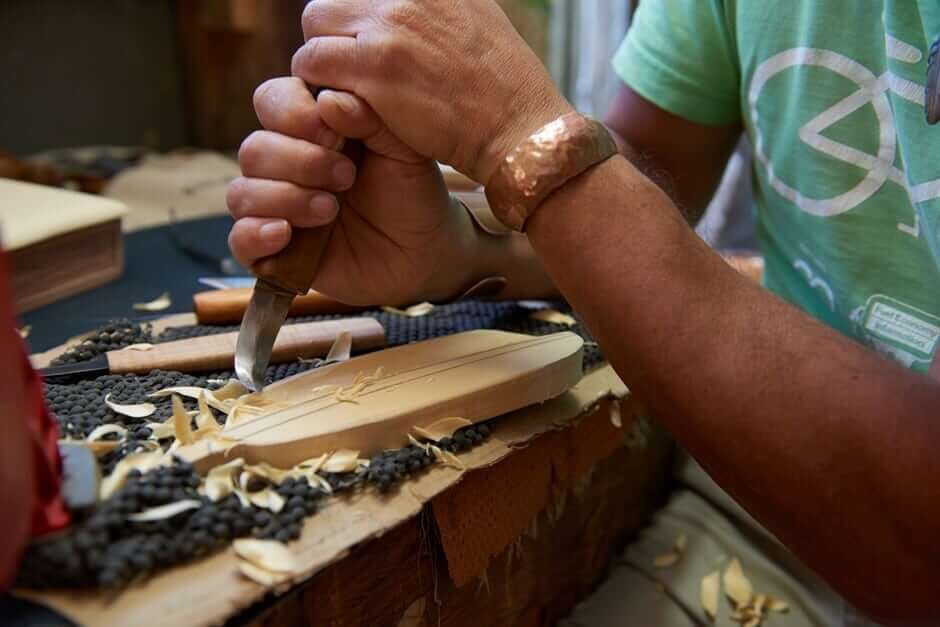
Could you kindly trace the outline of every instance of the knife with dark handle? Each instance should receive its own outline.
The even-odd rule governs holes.
[[[232,369],[234,361],[238,333],[224,333],[155,344],[143,350],[132,348],[110,351],[94,359],[82,362],[45,368],[40,371],[47,383],[67,383],[82,379],[108,374],[145,373],[155,369],[175,370],[185,372],[204,372]],[[383,346],[385,341],[384,328],[373,318],[349,318],[345,319],[286,325],[272,344],[270,355],[272,363],[280,363],[300,358],[325,357],[338,336],[345,331],[351,334],[353,351],[369,350]]]
[[[251,269],[257,278],[252,295],[242,320],[235,352],[235,372],[242,384],[254,391],[260,391],[264,384],[264,374],[272,355],[272,348],[295,297],[307,294],[311,287],[335,223],[321,227],[292,229],[291,240],[285,249],[273,256],[258,260]],[[340,138],[335,149],[341,150],[345,140]],[[307,86],[316,99],[318,90]]]

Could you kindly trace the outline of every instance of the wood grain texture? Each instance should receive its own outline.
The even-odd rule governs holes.
[[[144,373],[156,368],[189,372],[196,372],[229,369],[233,367],[237,333],[227,333],[192,338],[157,344],[149,350],[121,350],[108,352],[107,357],[112,373]],[[300,358],[324,357],[340,333],[349,332],[352,337],[354,350],[359,351],[377,348],[384,345],[384,328],[372,318],[351,318],[346,319],[287,325],[281,328],[273,348],[271,363],[279,363]]]
[[[301,229],[297,228],[292,229],[291,239],[286,248],[277,254],[257,261],[252,268],[254,274],[258,278],[297,295],[307,294],[317,273],[321,259],[333,229],[333,224],[321,227]]]
[[[124,267],[124,250],[120,219],[107,222],[64,234],[10,252],[17,312],[21,314],[107,283],[122,275]]]
[[[322,453],[343,449],[357,450],[366,457],[382,450],[401,447],[414,427],[425,427],[443,418],[460,417],[475,423],[557,397],[580,380],[583,339],[569,331],[540,337],[494,331],[472,331],[364,355],[348,361],[303,373],[268,386],[262,393],[242,397],[241,401],[277,407],[261,416],[248,416],[224,431],[225,436],[239,443],[224,452],[208,440],[178,449],[177,454],[203,471],[227,458],[243,457],[250,463],[266,462],[284,469]],[[356,390],[356,383],[364,376],[375,377],[366,387]],[[353,389],[345,400],[336,392]]]

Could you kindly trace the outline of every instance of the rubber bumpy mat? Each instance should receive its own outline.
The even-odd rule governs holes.
[[[387,451],[374,456],[367,467],[345,474],[321,473],[325,482],[314,485],[305,480],[289,478],[273,487],[284,500],[284,507],[277,513],[242,502],[234,494],[216,503],[198,492],[199,478],[188,464],[180,462],[144,473],[132,471],[127,482],[115,495],[78,519],[68,531],[30,546],[24,556],[17,583],[31,587],[120,587],[145,574],[211,553],[234,539],[248,536],[285,542],[299,538],[304,518],[316,512],[317,503],[331,492],[340,492],[367,484],[385,492],[434,463],[436,455],[427,447],[411,445],[396,451]],[[140,420],[116,414],[105,404],[105,397],[118,404],[147,403],[149,394],[171,386],[193,386],[216,389],[233,377],[232,371],[194,374],[156,370],[140,375],[107,375],[66,385],[45,385],[46,400],[66,439],[83,439],[100,425],[116,423],[128,430],[121,436],[112,433],[102,439],[122,441],[119,446],[99,459],[102,475],[107,476],[124,456],[153,445],[153,433],[148,424],[167,421],[171,416],[170,403],[157,403],[157,412]],[[571,326],[532,319],[532,309],[513,302],[468,301],[437,307],[427,316],[414,317],[378,310],[358,314],[375,318],[385,327],[387,345],[392,346],[479,329],[496,329],[540,336],[569,329],[585,338],[584,365],[588,371],[605,360],[581,322]],[[156,343],[237,330],[237,326],[175,326],[155,335],[150,326],[121,319],[100,328],[55,361],[66,364],[90,359],[101,353],[137,343]],[[483,423],[465,428],[437,443],[440,451],[457,454],[474,446],[489,436],[489,427]],[[185,499],[200,500],[200,507],[157,522],[132,522],[130,515]],[[316,367],[315,363],[298,361],[270,366],[265,376],[269,383]],[[342,318],[338,315],[296,317],[287,322],[293,323]],[[570,314],[568,306],[556,302],[552,308]],[[167,451],[173,439],[158,440],[159,446]],[[194,400],[182,399],[188,410],[196,409]]]

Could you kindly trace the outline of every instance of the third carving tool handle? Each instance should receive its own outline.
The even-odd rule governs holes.
[[[334,222],[328,225],[314,228],[292,228],[292,237],[287,247],[276,255],[256,261],[252,269],[256,277],[283,289],[299,295],[306,294],[310,288],[316,276],[323,255],[333,229]],[[314,98],[318,97],[320,89],[307,85],[308,89]],[[334,150],[342,150],[345,143],[344,139],[340,138]]]

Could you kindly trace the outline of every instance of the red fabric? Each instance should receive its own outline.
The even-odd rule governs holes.
[[[38,536],[67,526],[70,518],[61,495],[61,460],[57,449],[58,429],[45,407],[40,378],[29,362],[24,344],[15,328],[15,317],[6,256],[0,253],[0,362],[6,366],[0,376],[0,503],[0,590],[8,587],[14,578],[19,557],[31,536]]]

